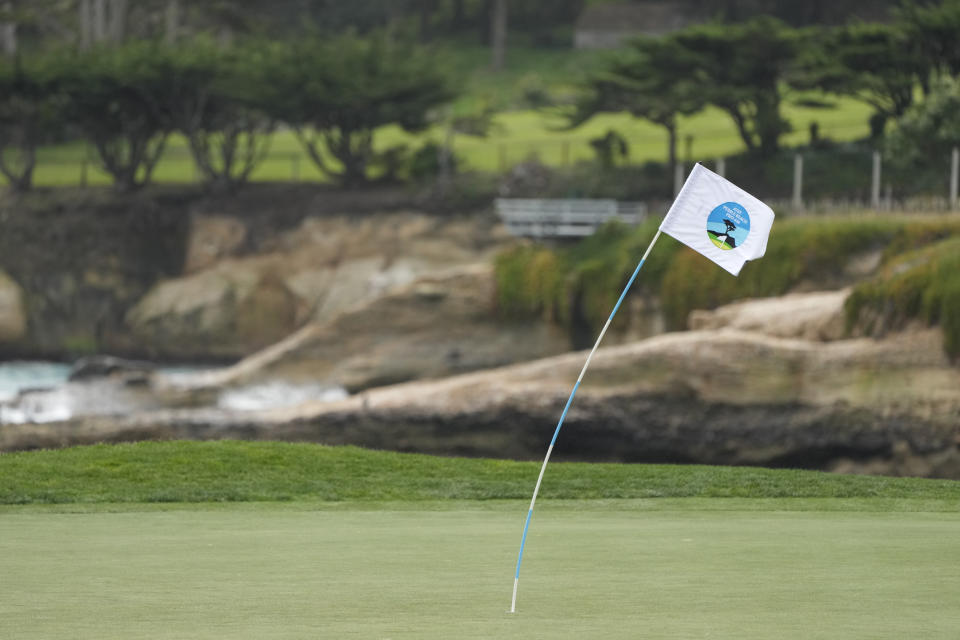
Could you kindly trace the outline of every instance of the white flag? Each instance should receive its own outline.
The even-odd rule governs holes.
[[[764,255],[770,230],[774,219],[774,213],[770,207],[724,178],[700,165],[696,164],[660,226],[660,230],[692,248],[736,276],[746,261],[759,258]]]

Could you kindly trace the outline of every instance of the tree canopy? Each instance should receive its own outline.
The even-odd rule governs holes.
[[[929,166],[935,164],[942,164],[950,155],[953,148],[960,147],[960,79],[952,78],[943,78],[935,82],[930,93],[924,101],[914,105],[904,113],[891,133],[887,136],[886,151],[893,161],[904,165]]]
[[[0,60],[0,171],[15,190],[26,191],[32,187],[32,179],[36,161],[36,149],[51,133],[62,126],[64,103],[54,85],[54,81],[41,59]]]
[[[920,4],[908,0],[896,12],[899,22],[903,27],[910,42],[926,63],[927,72],[922,80],[925,88],[929,87],[932,79],[946,75],[955,77],[960,74],[960,49],[957,45],[957,39],[960,32],[960,0],[944,0],[935,4]]]
[[[636,117],[647,119],[665,129],[668,135],[668,161],[671,167],[676,164],[677,132],[677,119],[679,115],[690,115],[705,107],[705,97],[691,72],[693,63],[688,52],[673,38],[645,38],[634,39],[625,51],[611,58],[596,72],[587,79],[585,90],[577,102],[570,118],[571,125],[577,126],[600,112],[627,112]]]
[[[164,73],[164,67],[156,62],[164,57],[157,42],[135,41],[122,47],[99,46],[79,55],[64,51],[51,66],[56,86],[65,98],[65,111],[68,121],[77,126],[94,146],[106,171],[112,175],[119,190],[129,191],[149,183],[153,171],[163,151],[168,135],[174,127],[164,114],[162,106],[169,95],[173,79]]]
[[[435,58],[424,49],[383,34],[362,38],[349,34],[337,38],[300,40],[288,46],[278,46],[278,52],[264,69],[270,79],[263,107],[272,117],[285,122],[293,128],[307,152],[321,171],[344,185],[355,185],[368,180],[367,170],[375,155],[373,142],[376,129],[392,123],[408,131],[421,130],[430,124],[429,115],[432,110],[450,101],[455,95],[453,84]]]
[[[274,122],[264,111],[262,101],[266,91],[265,74],[259,71],[269,58],[269,47],[258,41],[245,42],[242,46],[225,47],[202,37],[189,46],[165,47],[159,52],[155,63],[164,67],[162,72],[169,82],[169,88],[158,105],[161,113],[170,126],[186,137],[195,163],[209,185],[221,190],[232,190],[245,183],[264,156]]]
[[[801,83],[804,87],[815,88],[831,93],[852,97],[871,106],[877,115],[875,135],[882,133],[882,124],[889,118],[898,118],[913,104],[917,83],[924,78],[926,66],[907,34],[900,26],[894,24],[860,23],[826,31],[819,35],[809,47],[805,47],[801,54],[804,78]]]
[[[732,118],[747,150],[769,156],[778,149],[780,136],[790,130],[789,122],[782,116],[780,109],[784,92],[796,67],[797,57],[806,33],[791,28],[774,18],[760,17],[748,22],[730,25],[705,25],[679,31],[672,37],[683,52],[688,65],[687,79],[695,83],[705,101],[727,112]]]

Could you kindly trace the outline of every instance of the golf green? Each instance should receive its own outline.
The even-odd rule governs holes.
[[[526,506],[522,501],[342,505],[318,503],[173,506],[17,507],[0,509],[0,637],[21,639],[192,638],[765,638],[956,638],[960,623],[960,513],[948,506],[924,511],[887,510],[889,503],[864,500],[758,502],[711,500],[543,501],[534,516],[521,573],[517,614],[508,614],[516,557]],[[781,510],[802,504],[804,510]]]

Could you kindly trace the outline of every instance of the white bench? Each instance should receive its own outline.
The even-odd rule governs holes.
[[[646,207],[643,203],[621,202],[610,199],[542,199],[500,198],[495,200],[495,209],[508,231],[514,236],[538,238],[557,237],[583,237],[591,235],[603,224],[615,219],[629,225],[637,225],[646,218]]]

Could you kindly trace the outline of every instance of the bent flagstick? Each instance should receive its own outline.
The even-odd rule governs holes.
[[[511,613],[515,613],[520,568],[526,539],[536,500],[546,467],[551,455],[558,435],[577,390],[581,383],[592,358],[625,297],[627,292],[636,278],[646,259],[660,235],[660,230],[658,230],[637,266],[615,305],[600,333],[598,338],[588,356],[564,408],[550,443],[537,480],[524,526],[516,568],[511,607]]]
[[[774,213],[766,204],[700,164],[696,164],[646,250],[612,310],[584,364],[563,410],[548,448],[537,479],[523,529],[516,567],[510,613],[515,613],[521,563],[534,508],[545,471],[561,428],[590,363],[614,317],[661,233],[666,233],[710,259],[735,276],[739,274],[744,262],[764,256],[770,230],[774,219]]]

